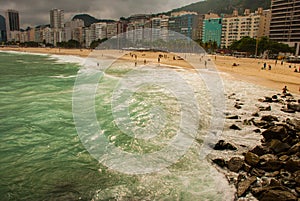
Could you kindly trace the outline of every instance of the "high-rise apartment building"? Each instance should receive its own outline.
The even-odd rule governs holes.
[[[5,12],[6,22],[6,30],[7,40],[10,41],[19,41],[20,22],[19,19],[19,13],[18,11],[9,9]]]
[[[0,16],[0,42],[5,42],[7,40],[6,35],[6,24],[5,19],[1,14]]]
[[[54,9],[50,10],[50,27],[56,29],[60,29],[64,27],[64,11],[59,9]]]
[[[214,18],[204,19],[203,24],[203,28],[202,41],[203,43],[210,42],[216,42],[219,47],[221,46],[222,27],[222,18],[218,17],[219,18]]]
[[[264,36],[267,36],[269,28],[269,24],[267,23],[266,22],[266,17],[269,16],[268,12],[271,12],[270,11],[259,8],[255,13],[250,13],[250,9],[246,9],[243,16],[239,16],[237,12],[238,11],[234,11],[232,16],[228,16],[223,18],[222,27],[222,38],[221,47],[228,47],[235,41],[242,39],[242,38],[247,36],[252,38],[256,38]]]
[[[272,0],[271,5],[271,9],[272,13],[270,29],[270,39],[275,40],[275,41],[285,43],[296,48],[296,55],[300,55],[300,0]]]

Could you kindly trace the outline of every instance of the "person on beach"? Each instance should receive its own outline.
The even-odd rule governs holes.
[[[284,62],[282,58],[281,64],[282,66]]]
[[[158,63],[160,63],[160,55],[158,58]]]
[[[276,58],[275,65],[276,67],[278,60]]]
[[[265,70],[267,65],[266,62],[265,62],[263,66],[264,71]]]
[[[272,67],[269,63],[269,71],[270,69],[271,71]]]
[[[288,90],[286,85],[282,90],[284,91],[281,93],[286,94]]]
[[[207,68],[207,61],[205,61],[205,68]]]
[[[146,65],[147,61],[146,63],[146,58],[144,61],[144,65]]]
[[[135,61],[135,68],[137,65],[137,61]]]

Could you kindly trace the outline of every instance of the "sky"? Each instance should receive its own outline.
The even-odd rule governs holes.
[[[91,15],[99,19],[118,19],[123,16],[128,17],[133,14],[156,13],[167,11],[186,5],[197,2],[202,0],[82,0],[84,1],[78,0],[1,0],[0,5],[0,12],[3,16],[5,10],[10,9],[14,9],[19,11],[21,27],[25,28],[28,26],[34,26],[42,24],[49,24],[49,10],[56,8],[61,9],[65,11],[65,21],[69,21],[76,14],[82,13],[86,13]]]

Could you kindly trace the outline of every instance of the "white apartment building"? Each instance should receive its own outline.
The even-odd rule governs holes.
[[[264,11],[260,8],[254,13],[250,13],[250,9],[246,9],[244,15],[242,16],[238,16],[237,11],[234,11],[233,15],[231,16],[225,17],[223,18],[222,27],[222,32],[221,47],[226,47],[230,46],[233,42],[241,39],[244,37],[248,36],[252,38],[255,38],[263,36],[267,36],[269,28],[270,27],[268,23],[266,23],[266,18],[270,15],[267,13],[271,11]]]

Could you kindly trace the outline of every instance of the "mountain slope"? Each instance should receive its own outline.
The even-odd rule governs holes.
[[[240,14],[244,12],[244,9],[251,9],[251,11],[254,11],[258,9],[256,8],[263,7],[261,8],[266,9],[270,8],[271,4],[271,0],[254,0],[256,1],[250,0],[205,0],[207,1],[202,1],[191,4],[177,9],[172,10],[171,12],[184,11],[192,11],[197,12],[203,14],[210,12],[213,12],[219,14],[223,13],[226,14],[231,14],[235,8],[238,10]]]

